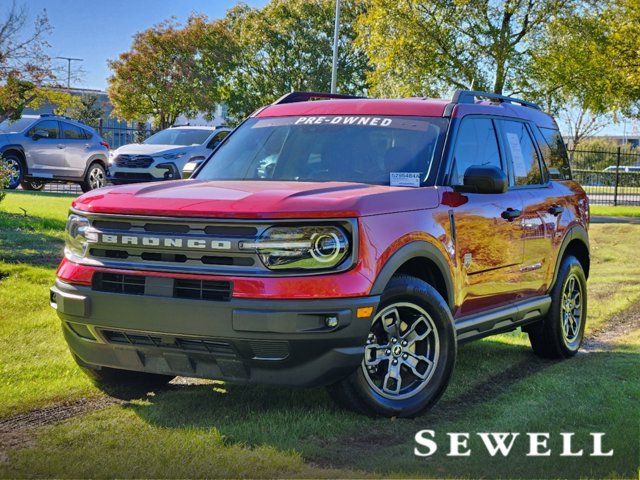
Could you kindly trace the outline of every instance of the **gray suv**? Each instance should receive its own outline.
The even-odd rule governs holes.
[[[10,179],[9,189],[16,189],[19,185],[26,190],[41,190],[46,183],[56,181],[77,182],[85,192],[105,185],[109,146],[94,129],[69,118],[55,115],[45,115],[33,116],[25,115],[17,120],[5,120],[0,123],[0,154],[13,173]]]

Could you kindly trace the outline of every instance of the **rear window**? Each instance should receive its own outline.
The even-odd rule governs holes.
[[[445,118],[329,115],[325,116],[258,118],[249,119],[234,134],[227,138],[208,163],[198,173],[197,178],[208,180],[318,181],[337,181],[400,186],[420,186],[424,181],[435,156],[440,152],[447,123]]]
[[[566,149],[565,144],[559,130],[547,128],[538,128],[542,134],[544,141],[538,141],[539,147],[541,149],[544,161],[547,167],[550,178],[558,180],[569,180],[572,178],[570,165]]]

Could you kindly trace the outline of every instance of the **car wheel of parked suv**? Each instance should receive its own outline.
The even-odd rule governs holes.
[[[23,178],[24,174],[24,167],[22,161],[15,155],[13,154],[3,155],[2,159],[7,166],[10,172],[10,176],[9,180],[8,189],[16,189],[20,184]]]
[[[432,286],[417,278],[398,274],[392,278],[384,292],[377,312],[373,320],[365,348],[365,354],[361,367],[343,381],[329,387],[329,392],[336,401],[349,408],[370,415],[413,417],[428,409],[443,393],[449,381],[456,358],[456,339],[452,316],[444,299]]]
[[[132,371],[103,367],[97,368],[86,364],[74,355],[74,359],[83,372],[89,377],[96,386],[107,393],[115,396],[119,393],[133,393],[138,390],[145,390],[164,387],[175,377],[173,376]]]
[[[19,183],[23,190],[32,191],[39,191],[43,189],[46,184],[46,182],[41,180],[23,180],[23,181]]]
[[[575,355],[582,344],[586,322],[587,302],[587,287],[585,274],[581,264],[574,256],[568,256],[563,259],[558,273],[558,277],[551,293],[552,302],[550,310],[544,319],[539,323],[529,326],[527,330],[533,350],[539,356],[546,358],[567,358]]]
[[[106,172],[103,166],[100,163],[96,162],[91,164],[85,175],[85,179],[80,185],[83,192],[87,192],[95,189],[100,188],[106,185]]]

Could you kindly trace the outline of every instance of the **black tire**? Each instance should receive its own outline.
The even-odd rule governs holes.
[[[87,364],[74,355],[74,359],[80,368],[91,380],[99,389],[112,396],[120,398],[131,398],[149,391],[159,389],[165,388],[174,376],[131,371],[111,368],[107,367],[99,367]]]
[[[104,187],[106,184],[106,172],[105,168],[101,163],[96,161],[91,164],[87,170],[85,176],[84,180],[80,184],[81,190],[85,193],[94,189]]]
[[[42,180],[37,179],[33,179],[31,180],[23,180],[23,181],[19,183],[23,190],[30,191],[39,191],[43,190],[46,184],[46,182]]]
[[[444,299],[431,285],[417,278],[405,275],[397,275],[391,279],[382,296],[380,305],[372,322],[372,330],[368,340],[362,365],[347,378],[328,387],[328,392],[335,401],[346,408],[371,416],[399,417],[410,418],[423,413],[439,399],[447,387],[454,368],[457,350],[456,334],[451,313]],[[422,358],[428,357],[434,363],[421,362],[428,367],[422,372],[414,370],[408,365],[418,352]],[[426,338],[405,346],[411,329],[418,336],[426,334]],[[396,374],[401,378],[399,382],[392,379],[392,361],[396,361]],[[392,335],[388,330],[399,324],[398,335]],[[385,321],[392,317],[399,319],[383,328]],[[403,392],[402,388],[403,376],[410,381]],[[388,360],[373,358],[383,351]],[[401,344],[406,350],[396,353],[395,348]],[[387,386],[397,389],[398,393],[389,393]],[[423,325],[421,335],[418,331],[417,325]],[[381,386],[375,382],[384,376]],[[372,362],[378,362],[379,366],[371,367]],[[416,375],[424,375],[424,380]]]
[[[562,261],[556,282],[550,293],[552,301],[550,309],[542,321],[528,327],[527,330],[533,351],[537,355],[543,358],[560,359],[572,357],[577,353],[583,341],[587,311],[587,288],[586,277],[582,266],[576,257],[568,255]],[[579,302],[566,301],[571,296],[564,297],[570,288],[571,279],[580,293]],[[579,308],[573,308],[579,304]]]
[[[16,189],[20,185],[24,178],[25,171],[25,167],[22,159],[13,153],[9,153],[2,156],[2,161],[7,165],[13,170],[15,171],[16,175],[11,177],[7,189]]]

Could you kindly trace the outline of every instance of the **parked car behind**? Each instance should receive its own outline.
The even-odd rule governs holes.
[[[210,154],[222,141],[231,130],[227,127],[199,126],[180,126],[166,129],[154,134],[140,144],[127,144],[110,153],[109,180],[114,184],[119,184],[180,179],[185,165],[190,162],[196,163],[204,161]]]
[[[7,119],[0,123],[0,154],[13,172],[10,179],[9,188],[14,189],[20,185],[24,190],[41,190],[46,183],[54,181],[66,181],[78,183],[85,192],[105,185],[109,146],[93,128],[66,117],[45,114],[41,115],[25,115],[17,120]]]
[[[610,165],[603,170],[603,172],[615,172],[619,169],[620,172],[630,173],[640,173],[640,165],[634,166],[623,166],[617,167],[614,165]]]

